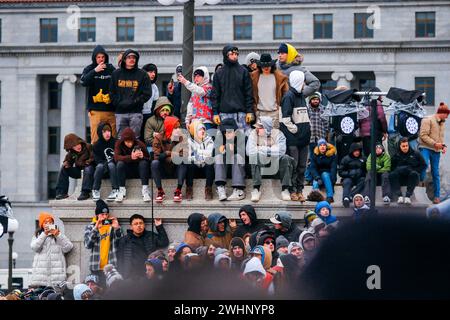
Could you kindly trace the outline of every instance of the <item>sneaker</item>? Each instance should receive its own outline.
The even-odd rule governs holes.
[[[332,197],[327,197],[326,200],[329,204],[334,203],[334,198]]]
[[[349,208],[350,204],[350,199],[347,197],[346,196],[343,200],[343,205],[345,208]]]
[[[410,197],[405,197],[404,199],[404,203],[408,205],[411,205],[411,201]]]
[[[67,194],[58,194],[57,196],[56,194],[55,200],[62,200],[67,198],[70,196]]]
[[[98,190],[93,190],[92,193],[92,197],[93,201],[98,201],[100,198],[100,191]]]
[[[110,202],[115,200],[119,192],[119,190],[117,189],[113,189],[108,196],[106,200],[106,201]]]
[[[365,204],[369,206],[370,206],[370,202],[371,202],[370,198],[367,196],[365,196],[364,199]]]
[[[126,189],[125,187],[120,187],[116,197],[115,202],[121,203],[121,201],[122,203],[125,197]]]
[[[205,187],[205,200],[207,200],[208,201],[213,199],[213,196],[212,187]]]
[[[165,198],[165,194],[163,190],[161,190],[157,192],[157,195],[155,201],[158,203],[162,203]]]
[[[440,199],[441,198],[435,197],[433,200],[433,204],[439,204],[441,202]]]
[[[299,197],[297,192],[294,192],[290,194],[290,200],[295,201],[299,201]]]
[[[291,194],[288,189],[285,189],[285,190],[281,192],[281,197],[283,201],[291,201]]]
[[[236,201],[245,199],[245,192],[242,190],[234,188],[233,193],[226,199],[229,201]]]
[[[218,186],[217,189],[218,196],[220,201],[228,200],[227,199],[226,192],[225,187],[226,186]]]
[[[143,201],[145,202],[149,202],[151,201],[151,197],[149,193],[148,185],[143,185],[142,188],[142,193]]]
[[[261,191],[255,188],[255,189],[252,190],[251,195],[251,201],[254,202],[258,202],[260,199],[261,195]]]
[[[181,190],[177,188],[174,193],[173,201],[176,202],[181,202],[182,200],[182,194]]]
[[[193,187],[191,186],[187,186],[186,189],[186,200],[190,201],[193,200]]]
[[[397,202],[398,204],[402,204],[405,203],[405,200],[403,196],[399,196]]]
[[[383,203],[386,205],[389,205],[391,201],[391,199],[387,196],[386,195],[383,199]]]
[[[77,200],[82,201],[86,200],[90,198],[90,192],[83,192],[83,190],[80,194],[80,195],[77,199]]]

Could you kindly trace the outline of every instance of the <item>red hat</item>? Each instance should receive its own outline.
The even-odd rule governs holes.
[[[447,116],[450,112],[448,105],[443,102],[441,102],[438,108],[437,113],[438,114],[447,114]]]

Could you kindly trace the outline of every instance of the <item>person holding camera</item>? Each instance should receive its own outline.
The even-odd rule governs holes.
[[[105,287],[106,282],[104,273],[103,272],[104,267],[109,264],[117,265],[117,256],[119,241],[123,234],[118,221],[117,218],[110,216],[110,211],[108,205],[101,199],[96,202],[95,216],[92,220],[92,222],[85,227],[84,236],[84,244],[86,248],[90,250],[89,269],[91,273],[99,277],[99,284],[101,287]]]
[[[111,181],[112,190],[107,199],[107,201],[113,201],[116,199],[119,189],[116,165],[114,158],[114,151],[116,140],[112,135],[112,128],[110,124],[101,122],[98,126],[98,133],[99,139],[93,146],[94,158],[96,165],[94,175],[94,179],[92,197],[94,201],[100,200],[100,189],[102,180],[105,175],[108,174]]]
[[[151,197],[148,184],[149,182],[149,164],[150,156],[144,143],[137,139],[134,131],[130,128],[125,128],[122,134],[122,138],[116,142],[114,153],[114,158],[117,164],[117,171],[119,183],[119,191],[115,200],[117,202],[121,203],[126,196],[125,182],[127,178],[140,178],[142,185],[142,194],[144,202],[151,202]]]
[[[31,248],[35,253],[33,261],[32,273],[30,287],[40,287],[55,286],[62,281],[66,281],[66,263],[64,255],[72,250],[73,246],[72,242],[63,234],[61,232],[55,224],[54,218],[50,213],[42,212],[39,216],[39,227],[31,242]]]
[[[176,68],[176,73],[177,79],[176,83],[173,78],[170,81],[167,87],[167,98],[169,99],[173,106],[173,115],[180,119],[181,119],[181,93],[182,85],[178,80],[178,76],[182,75],[182,65],[178,64]]]

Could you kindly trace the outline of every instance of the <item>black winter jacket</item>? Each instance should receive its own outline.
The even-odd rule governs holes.
[[[362,150],[360,145],[354,142],[350,147],[349,154],[344,157],[341,162],[341,165],[339,169],[339,175],[343,178],[350,178],[354,180],[361,178],[366,176],[366,158],[362,154]],[[360,157],[356,158],[351,154],[358,149],[360,149],[361,153]]]

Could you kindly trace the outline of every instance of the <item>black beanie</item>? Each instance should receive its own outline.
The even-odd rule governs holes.
[[[96,203],[96,205],[95,214],[98,215],[102,213],[109,213],[109,208],[107,204],[101,199],[99,199]]]

